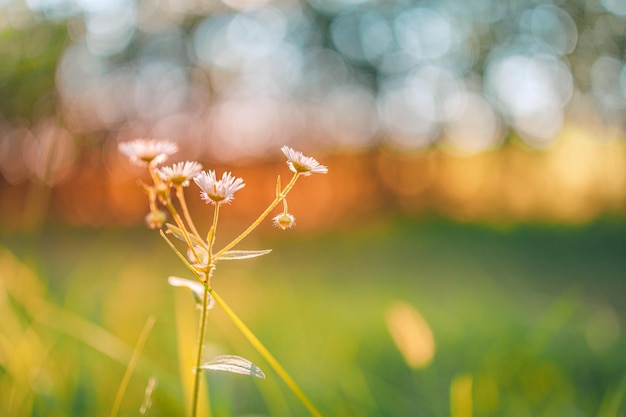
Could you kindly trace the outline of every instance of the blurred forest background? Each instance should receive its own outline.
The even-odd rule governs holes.
[[[620,214],[626,200],[625,154],[623,140],[626,80],[623,57],[626,40],[626,8],[621,1],[490,1],[390,2],[323,0],[306,2],[185,0],[151,1],[57,0],[2,1],[0,19],[0,171],[3,177],[1,222],[5,228],[27,227],[49,216],[76,225],[133,224],[144,214],[144,206],[127,195],[136,175],[117,154],[116,142],[144,136],[175,140],[181,145],[180,159],[196,159],[214,166],[273,163],[283,143],[317,155],[333,167],[334,174],[317,191],[316,227],[391,210],[407,213],[434,212],[460,219],[587,221],[604,214]]]
[[[626,240],[626,2],[619,0],[301,0],[0,0],[0,318],[0,412],[1,416],[107,415],[142,325],[151,314],[157,320],[119,415],[138,415],[149,376],[158,377],[150,415],[182,415],[188,397],[186,352],[192,349],[196,321],[190,296],[167,286],[167,276],[186,272],[157,235],[142,225],[149,206],[136,181],[143,173],[117,152],[117,143],[142,136],[175,141],[181,150],[171,161],[198,160],[208,169],[231,170],[248,185],[224,211],[225,235],[242,229],[272,198],[277,174],[288,173],[279,147],[286,144],[328,165],[330,174],[304,179],[289,198],[290,208],[298,220],[296,230],[281,233],[267,224],[245,245],[274,248],[269,257],[225,268],[217,286],[328,416],[626,416],[625,302]],[[259,384],[231,375],[209,375],[211,416],[306,415],[273,374]],[[267,371],[267,367],[216,310],[211,350],[245,355]],[[193,213],[207,211],[192,185],[188,195]]]

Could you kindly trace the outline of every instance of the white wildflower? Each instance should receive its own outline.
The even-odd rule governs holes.
[[[283,146],[281,150],[287,158],[287,163],[291,171],[295,173],[300,173],[306,176],[308,176],[314,173],[326,174],[328,170],[327,166],[322,165],[314,158],[305,156],[300,152],[293,149],[287,146]]]
[[[158,176],[165,182],[169,182],[175,185],[180,185],[184,187],[188,186],[190,180],[199,174],[202,169],[202,165],[200,163],[193,161],[188,161],[184,162],[179,162],[171,166],[163,167],[157,170]]]
[[[165,161],[169,155],[171,155],[178,151],[178,147],[175,143],[168,141],[161,141],[150,139],[137,139],[121,143],[117,146],[120,152],[130,158],[132,162],[138,165],[146,165],[150,164],[155,165],[159,164]]]
[[[214,204],[228,203],[232,201],[234,197],[234,193],[246,186],[241,178],[236,178],[229,172],[225,172],[220,180],[217,180],[215,171],[212,170],[207,172],[203,171],[194,178],[194,181],[202,191],[201,196],[204,201],[208,203]]]

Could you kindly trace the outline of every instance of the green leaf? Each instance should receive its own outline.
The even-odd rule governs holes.
[[[187,241],[183,232],[180,228],[170,223],[166,223],[167,233],[174,235],[177,238],[187,243]],[[196,236],[190,233],[188,233],[190,239],[193,244],[201,247],[206,248],[206,243]]]
[[[191,290],[195,300],[198,307],[201,308],[205,290],[204,286],[199,282],[173,276],[168,277],[168,282],[171,286],[178,287],[185,287]],[[209,299],[207,309],[213,308],[215,302],[213,298],[209,293],[207,295]]]
[[[208,252],[206,248],[195,245],[194,244],[194,249],[199,258],[199,264],[197,264],[201,267],[206,267],[208,260]],[[187,257],[190,261],[194,262],[195,267],[196,263],[197,260],[190,249],[188,249],[187,252]]]
[[[273,250],[269,249],[267,250],[234,250],[228,251],[219,256],[219,260],[231,260],[246,259],[253,258],[265,255],[271,252]]]
[[[200,368],[208,370],[215,370],[229,372],[238,374],[249,375],[262,379],[265,379],[265,375],[261,369],[254,364],[243,357],[231,355],[222,355],[216,357],[210,361],[202,364]]]

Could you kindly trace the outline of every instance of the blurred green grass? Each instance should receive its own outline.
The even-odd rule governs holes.
[[[626,412],[622,400],[626,387],[623,326],[625,315],[626,223],[603,220],[582,228],[539,225],[502,228],[460,224],[437,220],[414,221],[405,219],[368,224],[360,228],[315,235],[267,231],[244,243],[241,248],[274,250],[270,255],[254,260],[219,264],[213,286],[284,365],[326,416],[462,416],[451,400],[451,385],[464,378],[471,380],[471,416],[620,416]],[[181,368],[181,359],[192,355],[196,322],[192,297],[182,289],[167,286],[167,276],[191,277],[154,231],[145,230],[96,230],[47,227],[38,234],[2,236],[0,312],[4,318],[0,327],[0,411],[2,416],[108,415],[131,351],[149,315],[157,318],[121,407],[120,416],[138,415],[149,376],[156,376],[160,382],[153,395],[150,416],[184,415],[187,400],[181,376],[191,380],[191,371]],[[238,375],[211,373],[208,377],[213,416],[305,416],[306,412],[220,310],[211,310],[207,354],[239,354],[253,361],[269,376],[262,382]],[[393,342],[385,323],[387,309],[396,301],[410,302],[430,324],[437,348],[433,361],[425,369],[410,369]]]

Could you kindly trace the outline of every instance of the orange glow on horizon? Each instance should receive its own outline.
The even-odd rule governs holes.
[[[329,175],[316,175],[314,180],[303,177],[288,199],[290,209],[297,218],[297,230],[308,231],[353,224],[370,217],[392,212],[413,216],[428,213],[438,213],[458,220],[487,222],[546,221],[577,223],[589,221],[601,215],[623,213],[626,201],[626,148],[620,140],[600,140],[590,137],[580,130],[571,128],[564,131],[554,148],[539,152],[513,142],[495,150],[462,156],[435,149],[412,153],[383,148],[365,151],[315,155],[321,162],[329,167]],[[37,182],[23,182],[17,185],[4,184],[0,187],[2,227],[6,229],[33,228],[28,224],[44,221],[36,215],[73,225],[106,226],[128,226],[141,224],[148,210],[146,196],[137,184],[137,174],[141,179],[141,168],[134,167],[121,156],[101,156],[94,150],[83,155],[80,163],[74,162],[73,174],[66,181],[51,188]],[[286,183],[291,175],[278,151],[275,158],[236,166],[231,165],[204,163],[206,169],[228,170],[243,178],[247,185],[225,211],[225,221],[232,223],[253,219],[273,197],[277,175]],[[196,197],[197,188],[194,183],[185,191],[192,210],[205,210],[205,204]],[[27,207],[37,203],[37,212]],[[35,201],[29,195],[39,196]]]

